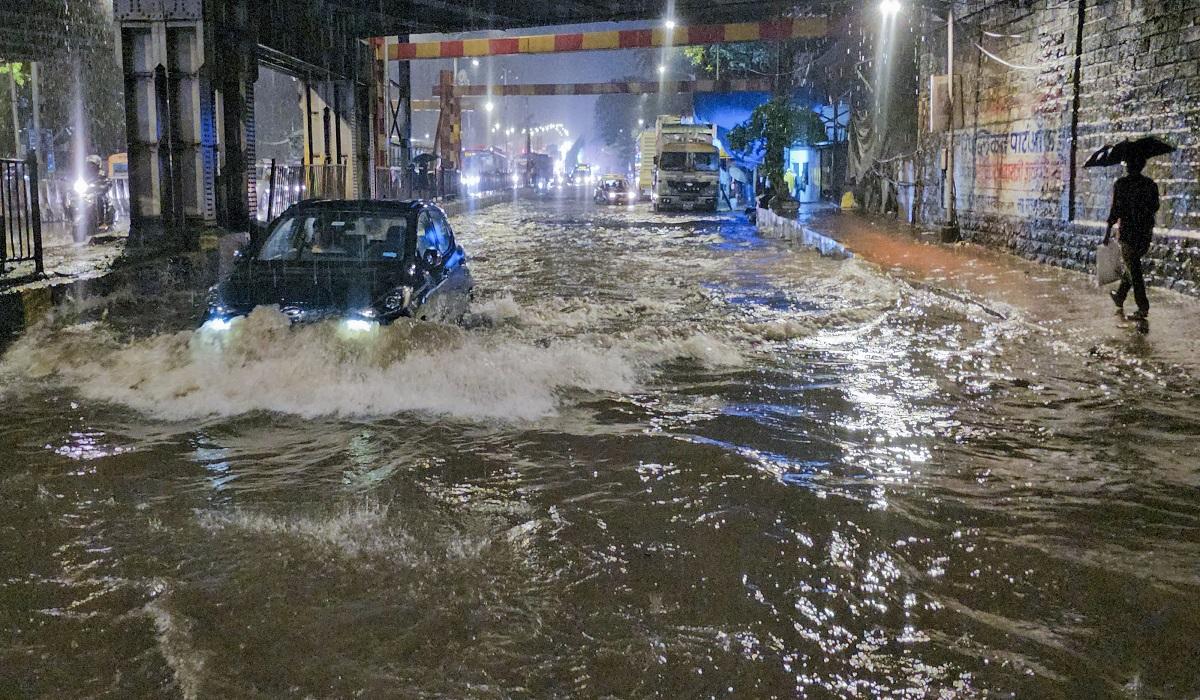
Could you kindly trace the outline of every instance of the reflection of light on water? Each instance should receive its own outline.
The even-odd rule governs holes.
[[[102,444],[101,439],[105,437],[105,433],[98,431],[70,432],[67,444],[65,444],[53,449],[53,453],[78,461],[88,461],[121,454],[131,450],[127,447]]]

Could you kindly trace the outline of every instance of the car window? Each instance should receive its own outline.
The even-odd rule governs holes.
[[[430,212],[435,224],[437,231],[437,248],[440,255],[444,257],[450,254],[453,243],[453,237],[450,226],[444,215],[440,211],[434,210]]]
[[[424,259],[427,250],[432,249],[436,251],[440,257],[446,257],[451,251],[453,244],[453,239],[448,222],[440,212],[434,209],[430,209],[421,212],[418,218],[418,237],[417,250],[418,258]]]
[[[408,229],[408,222],[405,216],[374,213],[323,211],[283,217],[273,228],[256,257],[262,261],[280,260],[379,261],[394,260],[404,257],[404,239]]]
[[[424,259],[427,250],[432,249],[436,249],[436,243],[437,235],[436,226],[429,211],[423,211],[418,215],[417,226],[417,251],[418,259]]]

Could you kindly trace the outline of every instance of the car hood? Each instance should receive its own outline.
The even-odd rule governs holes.
[[[239,265],[230,276],[218,286],[215,302],[228,313],[241,314],[261,305],[277,305],[295,321],[365,309],[390,290],[404,283],[406,278],[400,265],[374,265],[327,263],[283,263],[258,261]]]

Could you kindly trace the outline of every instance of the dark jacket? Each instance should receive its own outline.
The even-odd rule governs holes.
[[[1110,225],[1120,222],[1121,240],[1125,243],[1139,247],[1148,246],[1151,241],[1155,215],[1159,208],[1159,192],[1157,186],[1153,180],[1141,174],[1131,174],[1119,178],[1114,185],[1113,199],[1108,221]]]

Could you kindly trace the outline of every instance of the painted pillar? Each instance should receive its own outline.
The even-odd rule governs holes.
[[[177,0],[169,5],[128,0],[115,0],[114,15],[121,27],[129,170],[131,237],[137,242],[192,247],[189,222],[212,223],[245,231],[253,198],[253,83],[256,76],[255,42],[245,34],[249,13],[244,0]]]

